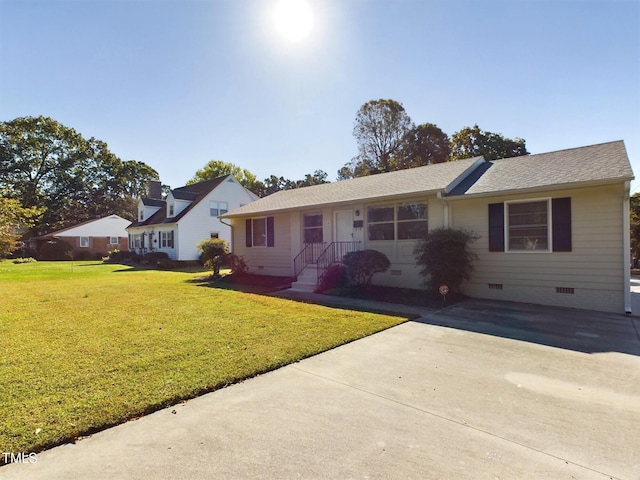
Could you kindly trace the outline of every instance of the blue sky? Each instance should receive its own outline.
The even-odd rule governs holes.
[[[141,160],[157,170],[163,183],[180,187],[211,159],[235,163],[263,179],[272,174],[296,180],[320,168],[334,181],[337,170],[358,153],[352,127],[359,106],[372,99],[390,98],[401,102],[415,123],[434,123],[449,135],[476,122],[484,130],[524,139],[531,154],[624,139],[636,175],[640,177],[640,0],[308,0],[315,21],[308,37],[293,43],[277,32],[273,19],[276,0],[0,0],[0,121],[31,115],[47,115],[84,135],[104,140],[119,158]],[[640,182],[635,181],[631,189],[640,192]]]

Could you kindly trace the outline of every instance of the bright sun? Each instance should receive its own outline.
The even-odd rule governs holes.
[[[291,41],[299,41],[306,37],[310,32],[313,25],[313,16],[310,6],[306,0],[279,0],[276,6],[274,14],[274,18],[277,29],[285,38]]]

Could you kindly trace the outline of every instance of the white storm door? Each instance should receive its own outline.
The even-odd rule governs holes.
[[[338,242],[353,241],[353,210],[340,210],[335,212],[335,241]]]

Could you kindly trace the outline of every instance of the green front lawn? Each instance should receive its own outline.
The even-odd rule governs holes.
[[[342,310],[203,286],[196,279],[204,273],[141,270],[92,262],[45,262],[17,264],[0,261],[0,452],[29,452],[52,446],[278,367],[403,322],[403,318]]]

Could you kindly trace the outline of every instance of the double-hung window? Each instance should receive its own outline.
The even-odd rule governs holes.
[[[119,242],[119,237],[109,237],[109,243],[112,245],[118,244]]]
[[[228,204],[227,202],[215,201],[211,201],[210,204],[210,216],[215,217],[217,217],[224,214],[228,212]]]
[[[161,247],[164,248],[174,248],[174,232],[173,230],[171,231],[162,231],[161,234]]]
[[[542,201],[520,202],[506,203],[507,211],[507,220],[508,250],[513,251],[540,250],[545,251],[549,250],[549,200],[540,200]]]
[[[89,237],[80,237],[80,241],[79,241],[81,249],[82,248],[89,248],[90,246],[90,242]]]
[[[322,243],[323,239],[323,218],[321,213],[319,214],[305,214],[303,219],[304,243]]]
[[[397,238],[401,240],[422,238],[427,232],[427,203],[403,203],[397,205]]]
[[[368,207],[367,214],[368,240],[408,240],[421,238],[428,231],[428,211],[426,202],[405,202],[394,204]]]
[[[273,247],[275,244],[274,217],[259,217],[261,218],[246,219],[245,223],[246,245],[248,247]]]
[[[368,225],[368,240],[394,240],[395,238],[394,205],[386,205],[384,206],[370,206],[367,211]]]
[[[489,251],[526,252],[530,251],[541,252],[568,252],[572,250],[571,209],[571,197],[564,198],[542,199],[489,204]]]

